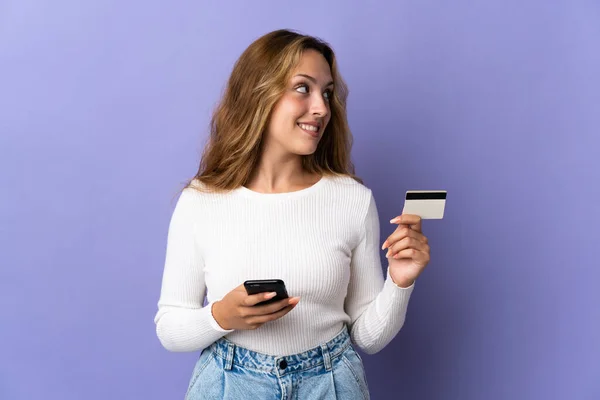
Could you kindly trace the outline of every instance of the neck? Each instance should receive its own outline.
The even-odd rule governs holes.
[[[245,186],[250,189],[258,192],[267,193],[272,193],[289,192],[301,189],[310,186],[318,181],[319,177],[304,170],[301,156],[294,155],[285,159],[274,160],[266,157],[262,157],[258,165]]]

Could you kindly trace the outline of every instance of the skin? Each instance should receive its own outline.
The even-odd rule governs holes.
[[[328,98],[333,88],[331,72],[328,63],[321,54],[313,50],[306,50],[296,68],[282,96],[275,106],[264,138],[265,142],[260,161],[246,187],[251,190],[262,193],[274,193],[291,192],[304,189],[315,184],[322,177],[305,172],[302,167],[302,155],[313,154],[330,119],[331,113]],[[405,288],[411,286],[430,261],[430,249],[427,238],[423,235],[420,216],[404,214],[391,220],[390,223],[397,224],[397,229],[383,242],[382,249],[388,249],[389,272],[392,279],[397,286]],[[294,297],[267,305],[254,306],[258,303],[272,297],[275,293],[247,295],[243,284],[230,291],[222,300],[213,303],[212,309],[213,316],[223,329],[256,329],[265,323],[283,317],[299,303],[300,297]],[[318,131],[315,137],[299,127],[297,123],[306,123],[318,125]]]
[[[333,89],[331,72],[328,64],[321,54],[313,50],[309,50],[304,53],[291,78],[282,96],[275,106],[266,132],[264,148],[259,164],[250,179],[247,187],[252,190],[263,193],[291,192],[311,186],[319,180],[320,176],[307,174],[302,167],[302,156],[314,153],[331,116],[328,95]],[[317,139],[305,132],[297,125],[299,122],[316,123],[320,125]]]

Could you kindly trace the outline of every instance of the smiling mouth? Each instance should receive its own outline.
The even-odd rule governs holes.
[[[317,137],[319,136],[320,126],[310,125],[311,124],[298,123],[297,125],[304,131],[313,137]]]

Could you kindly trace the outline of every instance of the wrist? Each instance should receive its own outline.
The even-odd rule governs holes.
[[[221,306],[220,301],[217,301],[212,304],[211,309],[211,313],[213,317],[213,318],[221,328],[225,330],[229,330],[231,328],[227,328],[224,323],[223,320],[221,312]]]
[[[416,279],[408,278],[409,277],[396,276],[390,272],[388,272],[390,278],[395,285],[401,288],[405,289],[409,287],[414,284],[415,280]]]

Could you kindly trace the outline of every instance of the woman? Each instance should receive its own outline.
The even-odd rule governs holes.
[[[210,137],[198,171],[179,198],[170,223],[162,288],[155,319],[158,337],[166,349],[179,352],[203,350],[193,372],[186,399],[241,399],[320,398],[369,399],[365,372],[355,346],[370,354],[381,351],[394,337],[403,325],[414,282],[431,259],[419,216],[402,215],[389,222],[399,225],[381,246],[379,242],[379,219],[373,194],[354,174],[350,156],[351,138],[346,117],[346,87],[339,74],[334,52],[327,44],[315,38],[282,29],[259,38],[246,49],[234,67],[224,96],[212,119]],[[248,295],[242,282],[257,279],[282,279],[292,297],[266,305],[255,305],[274,296],[267,293]],[[378,253],[387,248],[388,269],[384,278]]]

